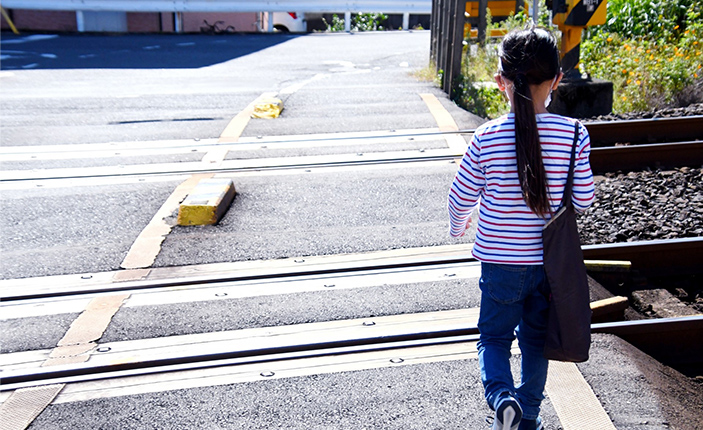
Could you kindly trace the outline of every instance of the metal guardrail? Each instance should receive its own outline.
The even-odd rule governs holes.
[[[333,13],[346,12],[372,12],[430,14],[432,10],[432,0],[357,0],[353,1],[327,0],[145,0],[3,0],[3,8],[10,9],[85,11],[159,12],[288,12],[292,11],[299,12]]]

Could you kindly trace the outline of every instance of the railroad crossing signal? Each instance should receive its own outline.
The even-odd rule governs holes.
[[[547,0],[547,6],[552,10],[553,16],[553,23],[557,25],[562,34],[561,47],[561,52],[562,68],[566,75],[580,75],[578,69],[580,54],[580,45],[582,34],[582,30],[588,26],[600,25],[606,23],[606,16],[607,0]]]

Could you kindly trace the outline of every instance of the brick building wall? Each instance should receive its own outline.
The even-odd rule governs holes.
[[[150,33],[161,32],[161,22],[162,18],[160,13],[127,13],[127,18],[128,32],[142,33],[146,32]],[[170,13],[165,15],[171,15]]]
[[[183,31],[189,33],[196,33],[201,31],[201,27],[206,27],[204,20],[210,25],[214,25],[217,21],[223,21],[217,26],[224,31],[228,26],[232,26],[238,32],[257,32],[257,19],[259,14],[255,13],[226,13],[218,12],[204,13],[190,12],[183,14]]]
[[[46,11],[13,9],[7,11],[18,30],[25,31],[72,32],[77,32],[76,11]],[[204,21],[213,26],[218,20],[223,22],[217,26],[223,30],[232,25],[237,32],[255,32],[260,31],[257,23],[260,19],[259,13],[205,13],[189,12],[183,14],[183,31],[189,33],[199,33],[202,27],[207,27]],[[164,32],[169,33],[174,31],[174,13],[166,12],[132,13],[126,13],[127,31],[131,33],[153,33]],[[4,18],[2,18],[2,30],[10,30],[10,27]]]
[[[72,11],[48,11],[26,10],[15,9],[7,11],[16,28],[21,31],[23,30],[30,31],[50,31],[73,32],[77,31],[76,13]],[[2,30],[10,30],[10,27],[3,16],[2,21]]]

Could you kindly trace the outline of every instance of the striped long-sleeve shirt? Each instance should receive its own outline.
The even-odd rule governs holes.
[[[463,235],[474,207],[479,204],[479,219],[472,253],[479,261],[506,264],[543,264],[542,228],[548,220],[534,213],[524,202],[517,172],[514,113],[502,117],[484,124],[477,129],[463,158],[451,187],[448,200],[451,236],[456,237]],[[559,208],[566,183],[574,132],[574,120],[554,114],[536,114],[542,151],[542,157],[548,180],[548,193],[553,213]],[[572,200],[577,212],[581,212],[591,205],[594,198],[594,182],[589,162],[590,140],[586,127],[579,123],[579,135],[575,164]]]

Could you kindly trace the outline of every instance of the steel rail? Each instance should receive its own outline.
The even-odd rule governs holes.
[[[703,253],[703,236],[686,238],[605,244],[582,246],[584,258],[588,260],[626,260],[632,262],[632,269],[636,270],[646,276],[668,275],[673,273],[681,275],[683,274],[700,273],[703,269],[701,257]]]
[[[690,116],[686,117],[595,122],[583,122],[589,132],[592,147],[606,147],[619,143],[655,143],[694,141],[703,139],[703,116]],[[243,147],[250,146],[257,148],[274,144],[309,142],[332,142],[374,140],[393,138],[420,137],[442,137],[456,134],[473,135],[476,129],[462,129],[455,131],[435,131],[397,132],[393,129],[386,132],[372,132],[360,134],[346,134],[337,136],[333,133],[308,137],[303,135],[287,136],[263,136],[255,141],[242,139],[237,143],[217,142],[213,139],[202,139],[208,143],[196,143],[189,140],[175,144],[150,146],[148,142],[139,142],[139,148],[133,148],[122,146],[130,142],[112,142],[94,145],[79,144],[80,152],[100,152],[122,150],[205,148],[230,147],[234,145]],[[62,153],[74,151],[67,145],[44,146],[42,153]],[[0,154],[35,154],[24,147],[0,148]]]
[[[128,361],[118,363],[94,365],[89,362],[75,364],[41,367],[30,369],[8,370],[0,372],[0,391],[6,391],[29,386],[74,382],[179,371],[201,369],[224,366],[261,363],[287,360],[330,356],[377,351],[448,344],[478,340],[478,330],[475,326],[457,329],[396,334],[387,336],[364,336],[307,343],[284,342],[261,348],[251,348],[229,349],[203,354],[193,350],[192,353],[159,358]]]
[[[212,167],[199,162],[189,163],[173,163],[163,166],[137,165],[109,168],[101,168],[102,173],[91,172],[91,168],[71,169],[78,173],[72,174],[63,174],[51,171],[63,169],[47,169],[43,176],[40,171],[14,171],[9,174],[0,172],[0,183],[70,179],[88,179],[114,177],[128,177],[173,175],[211,173],[235,173],[257,171],[288,170],[337,167],[388,164],[440,161],[447,161],[455,159],[458,154],[446,153],[435,155],[409,155],[401,158],[396,155],[392,157],[381,153],[373,153],[363,154],[367,159],[347,160],[339,156],[328,156],[329,161],[311,162],[292,162],[284,163],[280,161],[274,162],[263,158],[260,164],[256,164],[257,160],[247,160],[249,165],[242,166],[241,160],[225,160],[222,164],[232,164],[232,167]],[[296,157],[287,157],[292,160]]]
[[[675,141],[686,141],[699,140],[703,138],[703,116],[688,116],[686,117],[645,119],[634,120],[597,122],[585,123],[590,135],[592,147],[606,146],[618,143],[631,143],[631,144],[668,142]]]
[[[623,322],[592,324],[592,333],[602,333],[616,335],[659,361],[679,367],[686,366],[694,367],[703,365],[703,315],[689,317],[639,320]]]
[[[410,155],[400,157],[397,152],[392,155],[380,153],[363,153],[364,159],[349,159],[349,155],[343,156],[328,156],[323,160],[315,162],[285,162],[275,159],[247,160],[246,165],[235,160],[222,162],[224,165],[215,168],[199,163],[175,163],[164,165],[137,165],[126,167],[104,168],[99,169],[101,173],[94,173],[98,169],[86,168],[71,169],[72,174],[60,171],[64,169],[49,169],[44,172],[38,171],[12,171],[0,174],[0,183],[73,179],[85,179],[119,177],[157,176],[204,173],[236,173],[256,171],[289,170],[390,164],[444,161],[454,160],[462,155],[443,151],[435,151],[435,154]],[[641,170],[647,168],[699,167],[703,162],[703,141],[684,142],[600,148],[593,148],[591,152],[591,167],[596,174],[615,171]]]
[[[395,269],[408,269],[432,266],[463,264],[477,261],[469,255],[468,248],[460,251],[420,258],[385,260],[381,262],[373,261],[352,264],[346,263],[296,268],[290,267],[260,270],[243,274],[234,273],[226,275],[221,274],[205,276],[119,282],[83,287],[76,286],[49,292],[43,290],[33,291],[26,287],[15,290],[7,288],[0,292],[2,302],[9,303],[25,300],[59,298],[63,297],[144,290],[152,290],[199,285],[211,286],[221,283],[248,281],[259,281],[336,274],[350,274]],[[632,262],[632,268],[645,275],[672,273],[698,273],[702,270],[700,257],[703,253],[703,237],[606,244],[584,245],[582,249],[586,260],[624,260]]]
[[[296,359],[342,355],[377,351],[478,341],[478,331],[477,326],[453,329],[396,334],[397,335],[347,338],[308,343],[283,343],[261,348],[244,348],[237,350],[225,350],[204,354],[196,352],[153,359],[145,359],[109,364],[92,364],[88,362],[76,364],[3,371],[0,375],[0,392],[33,386],[64,383],[71,383],[140,375],[279,361]],[[664,356],[669,364],[683,363],[696,365],[701,363],[703,344],[703,315],[686,317],[609,323],[592,325],[592,332],[617,335],[639,348],[638,342],[647,348],[642,350],[656,358]]]
[[[647,168],[660,169],[669,169],[687,166],[696,167],[703,165],[703,141],[696,141],[659,144],[645,144],[639,145],[591,148],[590,163],[594,174],[603,174],[609,172],[626,171],[639,171]]]

